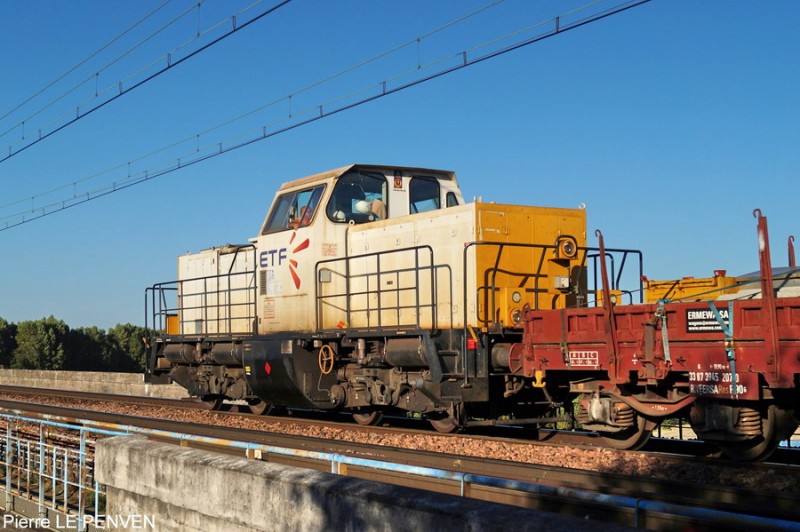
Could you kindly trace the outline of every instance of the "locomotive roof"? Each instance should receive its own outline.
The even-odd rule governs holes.
[[[384,171],[388,170],[392,171],[399,170],[411,173],[430,173],[445,174],[447,179],[456,182],[455,173],[452,171],[426,168],[416,167],[377,165],[364,164],[356,163],[329,170],[291,181],[282,184],[279,191],[290,188],[326,179],[338,177],[353,169],[368,169]]]

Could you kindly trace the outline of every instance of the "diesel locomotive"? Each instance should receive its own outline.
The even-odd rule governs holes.
[[[464,201],[453,172],[432,169],[354,164],[282,184],[256,236],[244,244],[219,246],[178,257],[178,281],[157,284],[146,290],[148,327],[153,331],[146,378],[153,383],[176,382],[214,408],[225,400],[246,401],[255,414],[281,407],[349,412],[359,424],[376,424],[388,412],[425,418],[439,431],[447,432],[476,426],[509,425],[546,426],[569,420],[599,434],[607,445],[623,449],[639,449],[662,420],[678,416],[688,419],[699,438],[715,444],[735,460],[761,460],[798,428],[800,362],[800,295],[794,269],[772,270],[766,221],[757,211],[760,272],[742,280],[718,272],[704,280],[651,281],[643,276],[642,255],[638,250],[606,248],[598,231],[598,246],[588,246],[585,210]]]

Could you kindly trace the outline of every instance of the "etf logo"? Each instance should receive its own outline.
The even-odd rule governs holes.
[[[261,268],[273,268],[278,267],[288,260],[290,273],[295,286],[298,290],[301,284],[301,280],[296,270],[298,263],[295,259],[288,259],[289,248],[280,248],[262,251],[259,255],[259,264]],[[292,257],[299,252],[308,248],[311,241],[307,238],[292,249],[291,250]],[[289,245],[290,247],[294,241],[296,236],[296,231],[293,231],[290,238]]]
[[[287,248],[282,248],[278,249],[274,249],[261,252],[259,258],[260,267],[264,268],[273,267],[281,265],[287,257]]]

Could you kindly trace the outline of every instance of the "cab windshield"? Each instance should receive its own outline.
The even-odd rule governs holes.
[[[324,184],[304,190],[292,192],[279,196],[276,201],[262,233],[267,234],[289,229],[297,229],[310,225],[314,217],[321,197],[324,190]]]
[[[326,209],[326,214],[331,221],[338,223],[362,223],[387,218],[388,214],[387,195],[387,181],[383,174],[372,172],[351,172],[344,175],[337,181]]]

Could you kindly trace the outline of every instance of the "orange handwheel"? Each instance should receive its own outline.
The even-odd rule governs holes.
[[[329,345],[323,345],[319,352],[318,359],[319,363],[319,367],[323,375],[327,375],[331,373],[333,369],[334,365],[334,355],[333,351]]]

